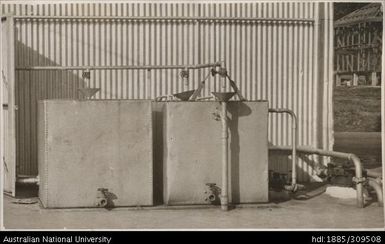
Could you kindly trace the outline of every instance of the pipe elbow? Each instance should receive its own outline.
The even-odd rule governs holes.
[[[381,208],[383,205],[383,197],[382,186],[374,179],[369,178],[368,181],[368,185],[372,187],[375,190],[377,197],[378,204]]]
[[[354,166],[355,166],[356,174],[357,177],[362,177],[362,171],[363,169],[361,161],[358,156],[357,156],[354,154],[349,154],[349,155],[348,159],[353,162]]]

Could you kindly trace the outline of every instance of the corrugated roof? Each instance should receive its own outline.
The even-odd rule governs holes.
[[[364,22],[382,22],[383,14],[381,3],[373,3],[366,5],[363,7],[354,11],[343,17],[335,21],[335,26],[342,26],[351,25]]]

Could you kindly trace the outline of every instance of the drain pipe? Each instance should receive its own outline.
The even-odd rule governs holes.
[[[294,191],[297,189],[297,175],[296,171],[297,159],[297,149],[298,133],[297,129],[298,127],[298,123],[297,118],[295,114],[292,110],[283,108],[271,108],[267,111],[270,113],[285,113],[290,115],[292,120],[292,149],[291,147],[292,153],[292,182],[291,186],[289,190]]]
[[[221,200],[221,209],[224,211],[228,211],[228,131],[227,110],[227,102],[222,102],[222,133],[222,179]]]
[[[377,197],[378,204],[381,208],[383,205],[383,198],[382,187],[381,183],[377,180],[373,178],[368,178],[368,185],[372,187],[375,190]]]
[[[309,154],[317,154],[315,155],[334,157],[346,159],[352,161],[355,167],[355,176],[352,180],[356,183],[357,201],[357,206],[361,208],[365,207],[364,206],[363,195],[363,183],[366,181],[362,173],[362,165],[360,159],[355,155],[350,153],[346,153],[326,150],[307,147],[297,147],[297,151],[302,153]],[[290,147],[286,146],[272,146],[268,148],[271,150],[286,151],[290,151],[291,149]]]
[[[235,92],[211,92],[220,102],[222,110],[221,112],[222,130],[222,186],[220,199],[221,201],[221,209],[227,212],[229,203],[228,196],[228,166],[229,168],[228,161],[228,131],[227,108],[227,103],[235,94]]]

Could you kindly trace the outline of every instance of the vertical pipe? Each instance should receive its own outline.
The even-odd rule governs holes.
[[[298,121],[294,112],[290,111],[289,113],[292,117],[292,187],[295,187],[297,183],[297,175],[296,171],[297,161],[297,150],[298,144],[297,146],[298,138],[298,131],[297,127]]]
[[[298,138],[298,120],[296,115],[292,110],[281,108],[276,109],[272,108],[271,108],[267,111],[270,113],[286,113],[290,115],[292,119],[292,190],[294,191],[296,190],[297,178],[297,173],[296,169],[297,163],[297,150],[298,144],[297,146]]]
[[[4,164],[3,160],[5,151],[5,138],[4,134],[5,130],[4,125],[4,111],[3,107],[4,101],[4,96],[3,91],[4,87],[3,72],[2,74],[3,66],[3,54],[0,54],[0,162],[1,160],[0,167],[0,171],[4,173]],[[4,35],[2,27],[2,22],[0,19],[0,50],[2,50],[3,42],[3,35]],[[4,211],[2,207],[0,210],[0,216],[2,216],[0,219],[0,229],[3,229],[3,217]],[[5,181],[1,180],[0,183],[0,189],[4,189],[3,182]],[[3,194],[0,194],[0,202],[3,203]],[[1,4],[0,6],[0,14],[2,13]]]
[[[385,78],[385,72],[381,72],[381,124],[382,122],[381,129],[381,138],[382,138],[381,142],[382,154],[381,153],[382,159],[382,168],[383,168],[382,172],[382,176],[384,176],[385,174],[385,124],[385,86],[384,82]],[[382,52],[381,61],[381,67],[383,71],[385,68],[385,43],[383,40],[382,43],[382,49],[381,54]],[[382,185],[382,189],[385,189],[385,182],[383,179]],[[384,17],[382,21],[383,27],[385,24],[385,20]]]
[[[228,210],[228,135],[227,114],[227,102],[222,102],[222,107],[221,105],[222,111],[222,163],[222,181],[221,202],[221,208],[224,212]]]
[[[362,172],[362,165],[360,160],[357,156],[353,154],[349,154],[348,157],[348,159],[352,161],[354,163],[355,167],[355,171],[356,177],[355,176],[356,186],[357,201],[357,205],[359,208],[363,208],[364,207],[363,192],[363,184],[364,180]]]

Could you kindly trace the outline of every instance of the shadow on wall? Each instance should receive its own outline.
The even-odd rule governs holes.
[[[239,166],[240,156],[240,141],[238,121],[240,116],[246,116],[251,114],[251,110],[250,107],[243,103],[239,103],[235,106],[231,106],[234,104],[229,102],[228,110],[230,115],[228,119],[228,122],[231,139],[229,149],[231,153],[231,157],[229,159],[231,163],[231,184],[232,200],[235,204],[240,202],[240,170]]]
[[[84,98],[77,89],[85,86],[84,80],[80,78],[81,74],[77,75],[70,71],[21,71],[16,71],[15,91],[16,90],[15,99],[18,109],[16,113],[16,166],[18,175],[38,175],[37,166],[37,101],[45,99],[80,99]],[[29,47],[18,41],[15,46],[16,52],[16,66],[21,66],[30,64],[36,66],[61,66]],[[19,53],[23,53],[23,57],[28,57],[27,60],[20,60]]]
[[[153,104],[153,159],[154,157],[153,166],[153,187],[154,191],[153,193],[154,205],[160,205],[164,203],[163,194],[164,194],[163,189],[163,161],[164,157],[163,152],[164,148],[163,147],[163,143],[165,139],[163,133],[164,127],[163,123],[164,119],[164,106],[166,102],[157,102]]]

